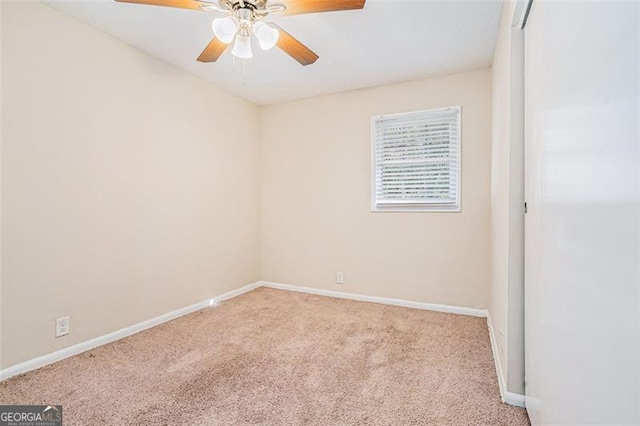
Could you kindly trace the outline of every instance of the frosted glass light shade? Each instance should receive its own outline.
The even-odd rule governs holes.
[[[249,36],[237,35],[235,43],[233,49],[231,53],[235,56],[241,58],[248,59],[254,57],[251,48],[251,42]]]
[[[217,18],[213,20],[212,25],[213,31],[216,37],[223,43],[228,44],[232,42],[238,29],[238,25],[236,21],[231,17],[226,17],[224,18]]]
[[[253,25],[253,31],[257,38],[260,46],[264,50],[268,50],[275,46],[278,40],[279,36],[279,31],[276,29],[259,21]]]

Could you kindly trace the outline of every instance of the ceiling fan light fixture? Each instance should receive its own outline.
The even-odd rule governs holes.
[[[212,25],[213,31],[216,37],[223,43],[228,44],[232,42],[238,30],[238,24],[234,18],[230,16],[223,18],[217,18],[213,20]]]
[[[253,57],[251,38],[255,35],[262,49],[267,50],[276,46],[300,64],[306,66],[315,63],[319,56],[296,38],[275,23],[258,23],[263,19],[286,11],[286,15],[294,15],[363,9],[367,0],[115,0],[116,2],[177,8],[212,13],[221,13],[227,16],[214,19],[210,24],[215,35],[196,60],[201,63],[215,63],[233,43],[232,53],[234,57],[247,58]]]
[[[252,58],[253,54],[251,48],[251,41],[249,36],[238,34],[235,41],[233,49],[231,53],[235,56],[240,58],[247,59]]]
[[[253,31],[257,38],[260,46],[264,50],[269,50],[275,46],[279,38],[279,31],[276,29],[262,22],[258,21],[253,26]]]

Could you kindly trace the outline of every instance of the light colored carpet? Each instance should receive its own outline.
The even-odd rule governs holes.
[[[0,384],[0,404],[62,404],[65,425],[153,425],[157,424],[190,425],[246,424],[381,425],[513,425],[528,424],[526,411],[501,403],[485,319],[344,300],[261,288],[213,307],[200,311],[127,338],[9,380]]]

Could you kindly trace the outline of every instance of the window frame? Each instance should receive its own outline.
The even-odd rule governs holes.
[[[371,158],[370,171],[370,208],[371,212],[440,212],[457,213],[461,212],[462,202],[462,134],[462,105],[453,106],[391,114],[377,115],[371,117],[370,126],[370,154]],[[455,204],[433,203],[423,203],[415,205],[410,205],[394,204],[384,207],[377,205],[376,198],[376,124],[378,120],[386,118],[392,118],[418,114],[425,114],[434,113],[452,110],[457,111],[457,120],[458,136],[455,144],[457,152],[456,167],[456,177],[457,187]]]

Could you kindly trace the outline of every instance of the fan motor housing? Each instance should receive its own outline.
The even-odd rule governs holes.
[[[265,0],[227,0],[223,2],[230,4],[230,9],[234,10],[243,9],[258,10],[262,10],[266,9],[266,5],[267,1]]]

